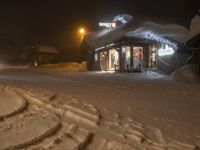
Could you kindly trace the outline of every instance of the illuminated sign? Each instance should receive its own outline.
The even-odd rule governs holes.
[[[97,51],[107,48],[111,47],[115,45],[114,43],[110,44],[109,44],[105,46],[100,47],[94,50]]]
[[[112,28],[116,28],[117,26],[118,25],[114,22],[112,23],[108,23],[100,22],[99,25],[101,27],[105,27],[111,29]]]
[[[117,25],[114,21],[112,24],[112,28],[116,28],[117,26]]]
[[[116,16],[114,19],[114,22],[118,22],[118,21],[122,23],[122,24],[126,24],[127,22],[123,16],[119,15],[120,16]]]
[[[147,32],[146,34],[146,38],[152,40],[157,40],[155,41],[160,42],[169,46],[175,49],[176,51],[178,49],[177,44],[174,43],[170,41],[169,40],[159,36],[156,34],[152,32]]]
[[[111,28],[112,27],[112,23],[106,23],[100,22],[99,25],[101,27]]]
[[[173,55],[175,52],[173,48],[168,46],[169,45],[165,45],[165,48],[160,48],[158,51],[158,56],[162,56]]]

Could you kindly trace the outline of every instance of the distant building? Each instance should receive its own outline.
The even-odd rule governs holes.
[[[169,74],[179,68],[186,64],[188,60],[191,56],[193,52],[192,50],[192,46],[188,45],[187,42],[195,37],[200,31],[200,26],[198,25],[200,22],[200,18],[197,14],[191,23],[191,28],[189,32],[185,27],[179,25],[163,24],[159,24],[154,22],[148,21],[140,21],[133,17],[128,15],[119,15],[113,19],[110,23],[100,23],[101,26],[104,26],[102,30],[88,34],[83,41],[82,48],[87,50],[88,69],[93,70],[106,70],[125,71],[140,72],[144,70],[149,68],[154,69],[159,69]],[[112,24],[115,23],[115,26]]]
[[[53,63],[57,62],[60,54],[59,50],[52,46],[41,45],[31,44],[26,44],[23,50],[23,55],[24,59],[27,63],[31,63],[31,65],[37,66],[43,64]]]
[[[35,60],[34,65],[36,66],[40,64],[42,64],[55,63],[57,60],[59,56],[60,52],[54,47],[53,46],[49,46],[39,45],[40,46],[36,46],[36,52],[37,54],[35,56]]]

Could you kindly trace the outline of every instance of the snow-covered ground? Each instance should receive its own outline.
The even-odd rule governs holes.
[[[70,62],[62,63],[54,64],[50,64],[40,65],[37,67],[29,67],[29,69],[36,71],[49,71],[53,72],[51,71],[62,72],[76,72],[87,71],[87,62],[83,61],[82,63]]]
[[[0,72],[0,94],[1,98],[0,107],[0,149],[22,149],[26,150],[41,149],[66,150],[70,149],[97,150],[177,150],[198,150],[200,145],[200,84],[191,84],[173,81],[170,77],[151,72],[140,74],[125,73],[119,74],[95,72],[70,73],[40,72],[21,70],[20,71],[14,70],[5,70]],[[9,112],[5,111],[5,107],[9,107]]]

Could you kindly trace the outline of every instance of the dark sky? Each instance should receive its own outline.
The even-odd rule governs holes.
[[[187,25],[187,23],[192,16],[197,13],[200,6],[200,0],[156,0],[85,0],[0,0],[0,41],[7,41],[13,44],[22,44],[27,40],[38,43],[45,44],[43,43],[57,45],[60,47],[70,47],[79,46],[79,40],[77,31],[79,27],[83,26],[89,31],[95,30],[99,21],[107,20],[118,14],[123,13],[127,13],[135,16],[156,17],[170,21],[177,21],[178,23]]]

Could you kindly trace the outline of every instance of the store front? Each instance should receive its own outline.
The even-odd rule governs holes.
[[[135,44],[131,45],[126,45],[114,46],[110,48],[103,49],[95,51],[94,56],[95,61],[94,62],[96,67],[95,70],[98,70],[98,68],[103,71],[108,71],[127,72],[142,72],[144,69],[149,68],[157,68],[158,60],[157,61],[158,53],[158,49],[155,44],[149,44],[151,45],[143,44]]]
[[[99,54],[100,57],[100,67],[102,71],[112,71],[116,70],[115,71],[119,69],[119,53],[116,49],[112,48],[114,49],[108,49],[110,50],[99,52],[101,53],[97,53],[96,52],[95,57],[98,57]],[[97,61],[96,63],[98,63]]]
[[[141,21],[129,15],[123,15],[116,16],[114,19],[107,23],[99,23],[100,30],[96,32],[90,33],[84,40],[83,45],[88,51],[87,59],[88,63],[88,69],[91,70],[114,71],[121,72],[142,72],[148,70],[154,70],[158,69],[168,74],[170,74],[185,64],[190,56],[191,52],[185,44],[187,39],[188,34],[187,30],[183,27],[178,25],[165,24],[159,24],[155,22],[147,21]]]

